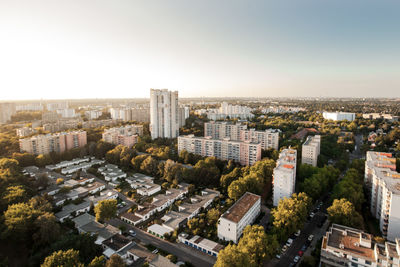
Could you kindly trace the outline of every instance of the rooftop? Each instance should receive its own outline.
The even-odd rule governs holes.
[[[261,199],[261,197],[252,193],[246,192],[240,199],[223,214],[222,217],[236,223],[238,223],[242,218],[248,211],[257,201]]]

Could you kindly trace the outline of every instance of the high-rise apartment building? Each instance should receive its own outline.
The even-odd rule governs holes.
[[[274,168],[273,175],[273,205],[276,206],[278,205],[280,200],[286,197],[287,198],[291,197],[295,191],[296,173],[297,151],[291,148],[282,150],[276,163],[276,167]]]
[[[400,236],[400,179],[399,181],[400,175],[396,170],[396,159],[389,153],[376,152],[372,151],[368,151],[366,155],[364,184],[367,189],[370,202],[370,210],[372,215],[379,220],[380,228],[384,237],[391,241]]]
[[[232,241],[236,244],[243,232],[244,228],[248,225],[252,224],[261,212],[261,197],[252,193],[246,192],[242,197],[223,214],[220,218],[218,222],[218,238],[222,240],[228,241]]]
[[[111,118],[114,120],[132,121],[141,122],[148,122],[150,121],[150,117],[149,108],[141,107],[139,108],[111,108],[110,110]]]
[[[118,145],[123,145],[128,147],[132,147],[133,145],[137,143],[139,135],[143,135],[143,125],[128,125],[126,126],[118,127],[107,129],[106,129],[102,135],[104,141],[110,143]]]
[[[159,138],[176,138],[179,134],[179,122],[178,99],[178,91],[169,91],[166,89],[150,89],[150,130],[152,139]]]
[[[323,112],[323,118],[328,120],[339,121],[345,120],[352,121],[355,119],[355,113],[343,112]]]
[[[186,106],[180,106],[179,109],[179,127],[183,127],[185,124],[186,123],[186,119],[189,118],[189,114],[190,108]]]
[[[60,133],[43,135],[39,135],[28,138],[21,139],[19,140],[20,146],[20,151],[29,153],[37,155],[42,154],[48,154],[51,152],[62,153],[68,150],[85,146],[87,143],[87,136],[86,131],[73,131],[71,132],[64,132]]]
[[[42,122],[44,123],[48,123],[57,122],[59,120],[60,116],[57,112],[49,111],[50,112],[46,112],[42,113]]]
[[[395,243],[389,242],[377,243],[372,235],[364,232],[360,230],[336,224],[333,224],[323,238],[321,247],[320,266],[333,266],[337,267],[342,266],[357,266],[364,267],[368,266],[375,267],[390,267],[399,266],[400,262],[400,243],[397,237]]]
[[[239,123],[235,124],[230,123],[226,122],[216,122],[212,121],[210,122],[204,123],[204,137],[210,136],[214,139],[223,139],[228,138],[234,141],[249,141],[255,143],[261,143],[262,149],[274,149],[278,150],[279,146],[279,130],[273,129],[268,129],[264,131],[258,131],[254,129],[247,129],[247,125],[243,125]]]
[[[210,137],[196,137],[193,135],[188,135],[184,136],[178,136],[178,151],[186,150],[191,153],[207,157],[216,157],[222,160],[232,160],[238,162],[242,165],[252,165],[261,159],[261,143],[254,143],[247,141],[244,142],[240,141],[234,141],[226,139],[213,139]]]
[[[315,167],[317,166],[317,162],[320,151],[321,136],[320,135],[317,135],[313,136],[308,136],[305,142],[303,143],[302,148],[302,164],[307,164],[311,165]]]
[[[16,108],[14,103],[0,103],[0,124],[2,124],[6,123],[11,120],[11,116],[15,114],[16,112]]]
[[[72,118],[76,117],[75,109],[72,109],[69,108],[65,109],[60,109],[56,110],[57,114],[58,114],[63,118]]]
[[[69,106],[68,102],[57,102],[53,103],[48,103],[46,106],[48,111],[55,111],[59,109],[68,109],[69,107]]]

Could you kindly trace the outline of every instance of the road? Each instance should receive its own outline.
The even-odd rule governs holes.
[[[351,162],[354,159],[360,159],[364,157],[364,156],[361,151],[361,148],[363,144],[363,135],[361,134],[355,136],[355,148],[353,152],[351,153],[349,158]]]
[[[189,247],[183,244],[179,243],[172,243],[156,237],[138,228],[124,222],[117,218],[110,220],[106,222],[116,227],[123,225],[125,226],[127,230],[134,230],[136,233],[136,239],[145,244],[151,244],[167,252],[177,256],[180,261],[189,262],[195,266],[202,267],[212,267],[216,260],[216,258],[203,253]]]

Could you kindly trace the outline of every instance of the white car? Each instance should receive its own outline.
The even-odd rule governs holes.
[[[309,235],[308,240],[309,241],[311,242],[313,240],[314,236],[315,235]]]
[[[300,260],[300,256],[297,255],[294,259],[295,264],[296,263]]]
[[[310,218],[313,218],[315,214],[316,213],[312,212],[310,214]]]
[[[278,253],[276,256],[277,259],[280,259],[281,257],[280,253],[279,255]]]
[[[286,243],[286,244],[289,248],[292,244],[293,242],[293,239],[289,238]]]
[[[301,230],[299,230],[294,234],[296,237],[300,236],[301,232]]]
[[[286,246],[285,244],[282,248],[282,252],[286,252],[286,251],[288,248],[287,244]]]

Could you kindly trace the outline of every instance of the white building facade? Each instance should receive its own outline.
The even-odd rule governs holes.
[[[321,136],[320,135],[317,135],[313,136],[308,136],[305,142],[303,143],[302,148],[302,164],[307,164],[311,165],[315,167],[317,166],[318,157],[320,153]]]
[[[176,138],[179,134],[179,121],[178,98],[178,91],[169,91],[166,89],[159,90],[157,89],[150,89],[150,130],[152,139],[159,138]]]
[[[293,149],[284,149],[280,154],[279,158],[276,163],[276,167],[274,168],[273,175],[273,205],[276,206],[278,205],[280,200],[284,198],[289,198],[295,192],[296,174],[297,151]]]
[[[337,121],[341,121],[345,120],[352,121],[355,119],[355,113],[343,112],[323,112],[323,118],[329,120]]]

